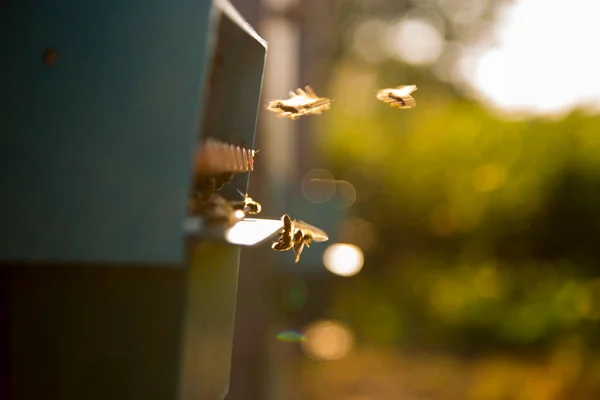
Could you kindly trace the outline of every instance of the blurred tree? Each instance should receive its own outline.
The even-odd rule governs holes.
[[[350,180],[358,193],[349,215],[368,221],[376,230],[376,244],[365,251],[365,267],[356,277],[280,277],[270,285],[284,320],[278,328],[299,327],[323,315],[347,321],[357,333],[359,351],[338,363],[316,364],[306,360],[306,389],[285,398],[332,398],[381,392],[379,399],[435,393],[441,398],[530,398],[534,399],[591,398],[599,391],[600,363],[597,340],[600,317],[600,245],[600,215],[595,206],[600,198],[600,135],[600,117],[576,111],[561,119],[533,118],[509,121],[472,100],[455,68],[463,61],[465,48],[489,45],[489,33],[507,0],[365,1],[326,1],[329,12],[320,14],[300,0],[289,13],[306,27],[301,78],[309,84],[331,77],[329,90],[318,90],[333,99],[332,110],[321,116],[300,121],[304,133],[297,138],[300,169],[309,168],[314,157],[308,146],[320,151],[319,157],[339,179]],[[421,19],[435,29],[441,38],[429,37],[439,53],[428,62],[416,63],[404,53],[401,22]],[[378,88],[417,83],[415,110],[394,110],[374,98]],[[460,359],[404,357],[394,353],[398,348],[423,354],[430,350],[478,357],[471,364],[461,365]],[[413,378],[405,378],[407,385],[385,391],[398,374],[393,368],[415,372],[414,391],[407,390]],[[386,367],[374,373],[367,367],[373,361]],[[447,373],[456,378],[430,384]],[[377,381],[379,372],[388,378]],[[424,37],[414,34],[415,43]]]
[[[541,120],[512,122],[494,117],[475,102],[429,92],[417,99],[418,107],[407,112],[389,109],[382,104],[365,117],[347,113],[342,102],[332,112],[322,146],[332,152],[340,178],[353,181],[357,189],[371,194],[355,204],[353,214],[371,221],[379,230],[379,244],[368,256],[366,269],[353,281],[340,282],[339,307],[358,319],[370,313],[355,303],[378,305],[378,298],[395,299],[389,306],[413,324],[418,342],[443,343],[449,347],[459,344],[489,347],[494,338],[506,344],[542,343],[566,331],[577,331],[585,321],[578,309],[584,281],[599,274],[597,268],[600,215],[595,206],[600,198],[597,151],[600,145],[595,133],[600,125],[600,118],[576,112],[559,122]],[[364,330],[372,329],[376,324],[364,322]],[[457,341],[449,340],[453,333]]]

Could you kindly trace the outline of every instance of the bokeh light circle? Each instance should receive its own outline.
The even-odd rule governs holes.
[[[335,183],[337,183],[337,191],[342,199],[341,204],[343,208],[349,208],[355,203],[356,199],[356,190],[354,186],[350,182],[343,180],[339,180]]]
[[[380,62],[386,58],[385,46],[382,45],[382,41],[386,36],[386,32],[387,24],[385,20],[374,18],[368,18],[358,23],[354,30],[352,45],[353,50],[367,62]]]
[[[336,191],[336,183],[333,175],[326,170],[322,169],[315,169],[306,173],[303,178],[301,184],[301,188],[304,195],[311,203],[322,203],[326,202],[332,198]]]
[[[304,336],[305,339],[301,342],[304,353],[309,357],[316,360],[327,361],[341,359],[351,351],[354,346],[354,335],[348,326],[338,321],[322,320],[311,324],[306,328]]]
[[[334,243],[325,250],[323,257],[323,262],[326,268],[331,272],[337,275],[347,277],[355,275],[362,269],[364,262],[364,256],[362,250],[356,245],[345,243]]]
[[[441,55],[444,49],[445,42],[441,34],[435,26],[425,18],[403,19],[391,29],[390,41],[389,46],[394,53],[405,62],[414,65],[427,65],[435,63]]]
[[[374,225],[370,222],[364,219],[356,217],[351,217],[346,219],[341,223],[340,230],[340,241],[343,242],[353,243],[358,246],[364,251],[370,251],[376,246],[379,239],[378,237],[378,233]]]

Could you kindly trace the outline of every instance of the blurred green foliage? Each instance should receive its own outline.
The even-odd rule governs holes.
[[[377,247],[367,254],[365,269],[358,276],[338,282],[332,313],[353,322],[362,338],[377,343],[400,343],[475,351],[506,346],[517,350],[526,345],[548,345],[574,332],[593,345],[600,317],[600,280],[596,279],[600,257],[600,214],[597,207],[600,200],[600,118],[577,111],[560,120],[538,118],[515,121],[505,120],[434,79],[405,70],[390,74],[350,59],[341,63],[331,90],[335,105],[321,128],[320,147],[334,163],[336,177],[354,182],[358,197],[351,214],[369,220],[379,231]],[[417,107],[411,110],[395,110],[374,99],[378,88],[417,83]]]

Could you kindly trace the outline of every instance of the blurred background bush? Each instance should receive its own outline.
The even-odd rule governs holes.
[[[600,312],[600,130],[600,91],[593,39],[600,29],[594,19],[600,6],[580,0],[571,3],[533,0],[241,0],[234,3],[270,44],[263,99],[286,98],[288,91],[310,83],[319,95],[332,98],[331,111],[289,122],[261,109],[259,116],[257,170],[251,178],[250,195],[263,203],[265,217],[278,218],[284,212],[329,231],[332,240],[308,248],[297,266],[291,254],[272,253],[269,248],[243,249],[230,399],[332,399],[349,400],[408,399],[600,399],[600,351],[598,343]],[[377,89],[416,83],[416,109],[395,110],[376,100]]]

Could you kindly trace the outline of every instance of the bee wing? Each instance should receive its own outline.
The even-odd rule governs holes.
[[[329,99],[323,98],[311,98],[306,101],[301,110],[301,115],[317,114],[321,114],[325,111],[330,109]]]
[[[311,97],[317,98],[318,97],[311,86],[310,85],[306,85],[305,88],[307,94]]]
[[[305,91],[301,88],[299,88],[298,87],[297,92],[299,96],[307,97],[307,95]]]
[[[291,107],[301,107],[305,105],[309,99],[305,96],[297,95],[294,95],[296,96],[284,101],[284,105]]]
[[[319,98],[311,105],[315,108],[325,109],[329,109],[330,107],[330,100],[326,98]]]
[[[291,232],[293,224],[291,219],[288,214],[284,214],[281,218],[280,220],[282,225],[282,227],[281,229],[285,230],[286,228],[287,227],[290,231]]]
[[[329,238],[326,232],[318,228],[303,221],[296,221],[294,226],[298,229],[301,229],[305,231],[310,231],[313,235],[313,240],[319,242],[323,242],[328,240]]]
[[[296,256],[295,260],[296,264],[299,260],[304,247],[304,243],[301,239],[301,241],[294,243],[293,250]]]
[[[407,95],[409,95],[413,92],[417,90],[417,86],[415,85],[400,85],[393,89],[394,94],[400,97]]]
[[[280,240],[280,241],[272,243],[271,248],[276,251],[286,251],[293,247],[291,242],[287,243],[283,241]]]
[[[378,91],[376,97],[380,100],[384,100],[388,98],[389,94],[392,89],[382,89]]]

